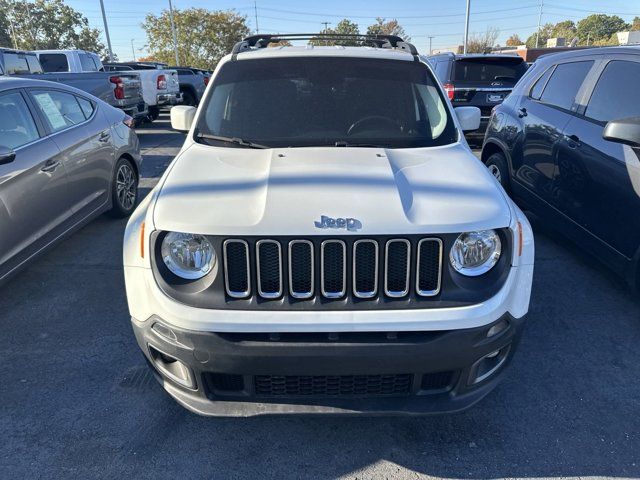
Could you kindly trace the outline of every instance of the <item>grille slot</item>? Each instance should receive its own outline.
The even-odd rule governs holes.
[[[297,299],[305,299],[314,296],[314,250],[313,243],[307,240],[294,240],[289,243],[289,260],[288,264],[289,270],[289,288],[291,296]]]
[[[443,247],[440,239],[428,239],[421,239],[418,244],[418,253],[416,277],[416,293],[421,296],[435,296],[440,292],[441,280],[442,254]]]
[[[250,285],[250,275],[249,248],[246,241],[238,239],[229,239],[224,242],[223,249],[225,268],[225,285],[227,294],[234,298],[244,298],[249,296],[251,290]]]
[[[282,259],[280,243],[274,240],[259,240],[256,245],[257,283],[258,292],[261,297],[271,299],[280,297],[283,293],[282,272]]]
[[[388,241],[386,245],[385,266],[385,293],[387,296],[397,298],[406,296],[409,291],[410,257],[410,242],[405,239],[394,239]]]
[[[346,246],[344,242],[340,240],[326,240],[321,245],[321,287],[322,295],[327,298],[340,298],[344,296],[346,292]]]
[[[354,243],[353,250],[353,291],[355,296],[359,298],[371,298],[377,295],[378,277],[378,245],[376,241],[372,240],[359,240]]]
[[[306,376],[291,376],[259,375],[254,377],[255,394],[259,396],[356,396],[360,395],[373,396],[382,396],[405,395],[410,394],[413,376],[409,374],[379,374],[375,375]]]

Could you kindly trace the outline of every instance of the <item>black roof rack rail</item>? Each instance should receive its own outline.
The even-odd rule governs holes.
[[[417,48],[412,44],[395,35],[379,34],[367,35],[369,34],[345,34],[323,33],[293,33],[291,34],[258,34],[247,37],[235,44],[232,50],[232,60],[236,59],[238,53],[256,49],[265,48],[270,44],[277,43],[282,41],[297,40],[360,40],[364,44],[369,44],[379,48],[397,49],[409,52],[413,56],[415,60],[419,60]]]

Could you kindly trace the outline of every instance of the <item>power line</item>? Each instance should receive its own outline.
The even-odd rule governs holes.
[[[262,10],[283,13],[287,13],[296,15],[319,16],[323,17],[373,19],[381,15],[369,15],[365,16],[359,15],[335,14],[329,14],[313,12],[307,12],[287,10],[263,7],[261,7]],[[440,18],[465,16],[465,13],[461,13],[457,14],[434,15],[410,16],[384,16],[384,18],[403,19],[430,18]],[[475,15],[481,14],[496,13],[520,10],[527,8],[537,7],[537,3],[533,5],[514,7],[516,8],[494,10],[475,12],[471,12]]]

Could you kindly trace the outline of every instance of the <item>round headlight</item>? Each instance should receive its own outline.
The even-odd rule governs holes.
[[[214,249],[210,242],[204,236],[192,234],[173,232],[169,232],[162,241],[161,252],[162,259],[169,270],[176,275],[184,279],[195,280],[202,278],[212,270],[216,263],[216,257]]]
[[[456,240],[450,251],[450,262],[456,271],[466,276],[479,276],[489,271],[499,260],[501,253],[501,243],[499,235],[493,230],[485,230],[483,231],[468,232],[460,235]]]

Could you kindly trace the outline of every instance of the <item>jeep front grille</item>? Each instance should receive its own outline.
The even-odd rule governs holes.
[[[266,300],[279,299],[288,294],[292,300],[303,300],[318,297],[329,301],[353,297],[359,301],[374,300],[383,295],[390,299],[402,299],[414,294],[420,297],[438,296],[441,286],[443,244],[439,238],[424,238],[412,241],[394,238],[385,240],[344,238],[346,239],[295,239],[291,240],[271,239],[261,239],[249,242],[243,239],[226,239],[223,244],[223,260],[225,289],[228,296],[238,299],[251,297],[253,291],[259,297]]]

